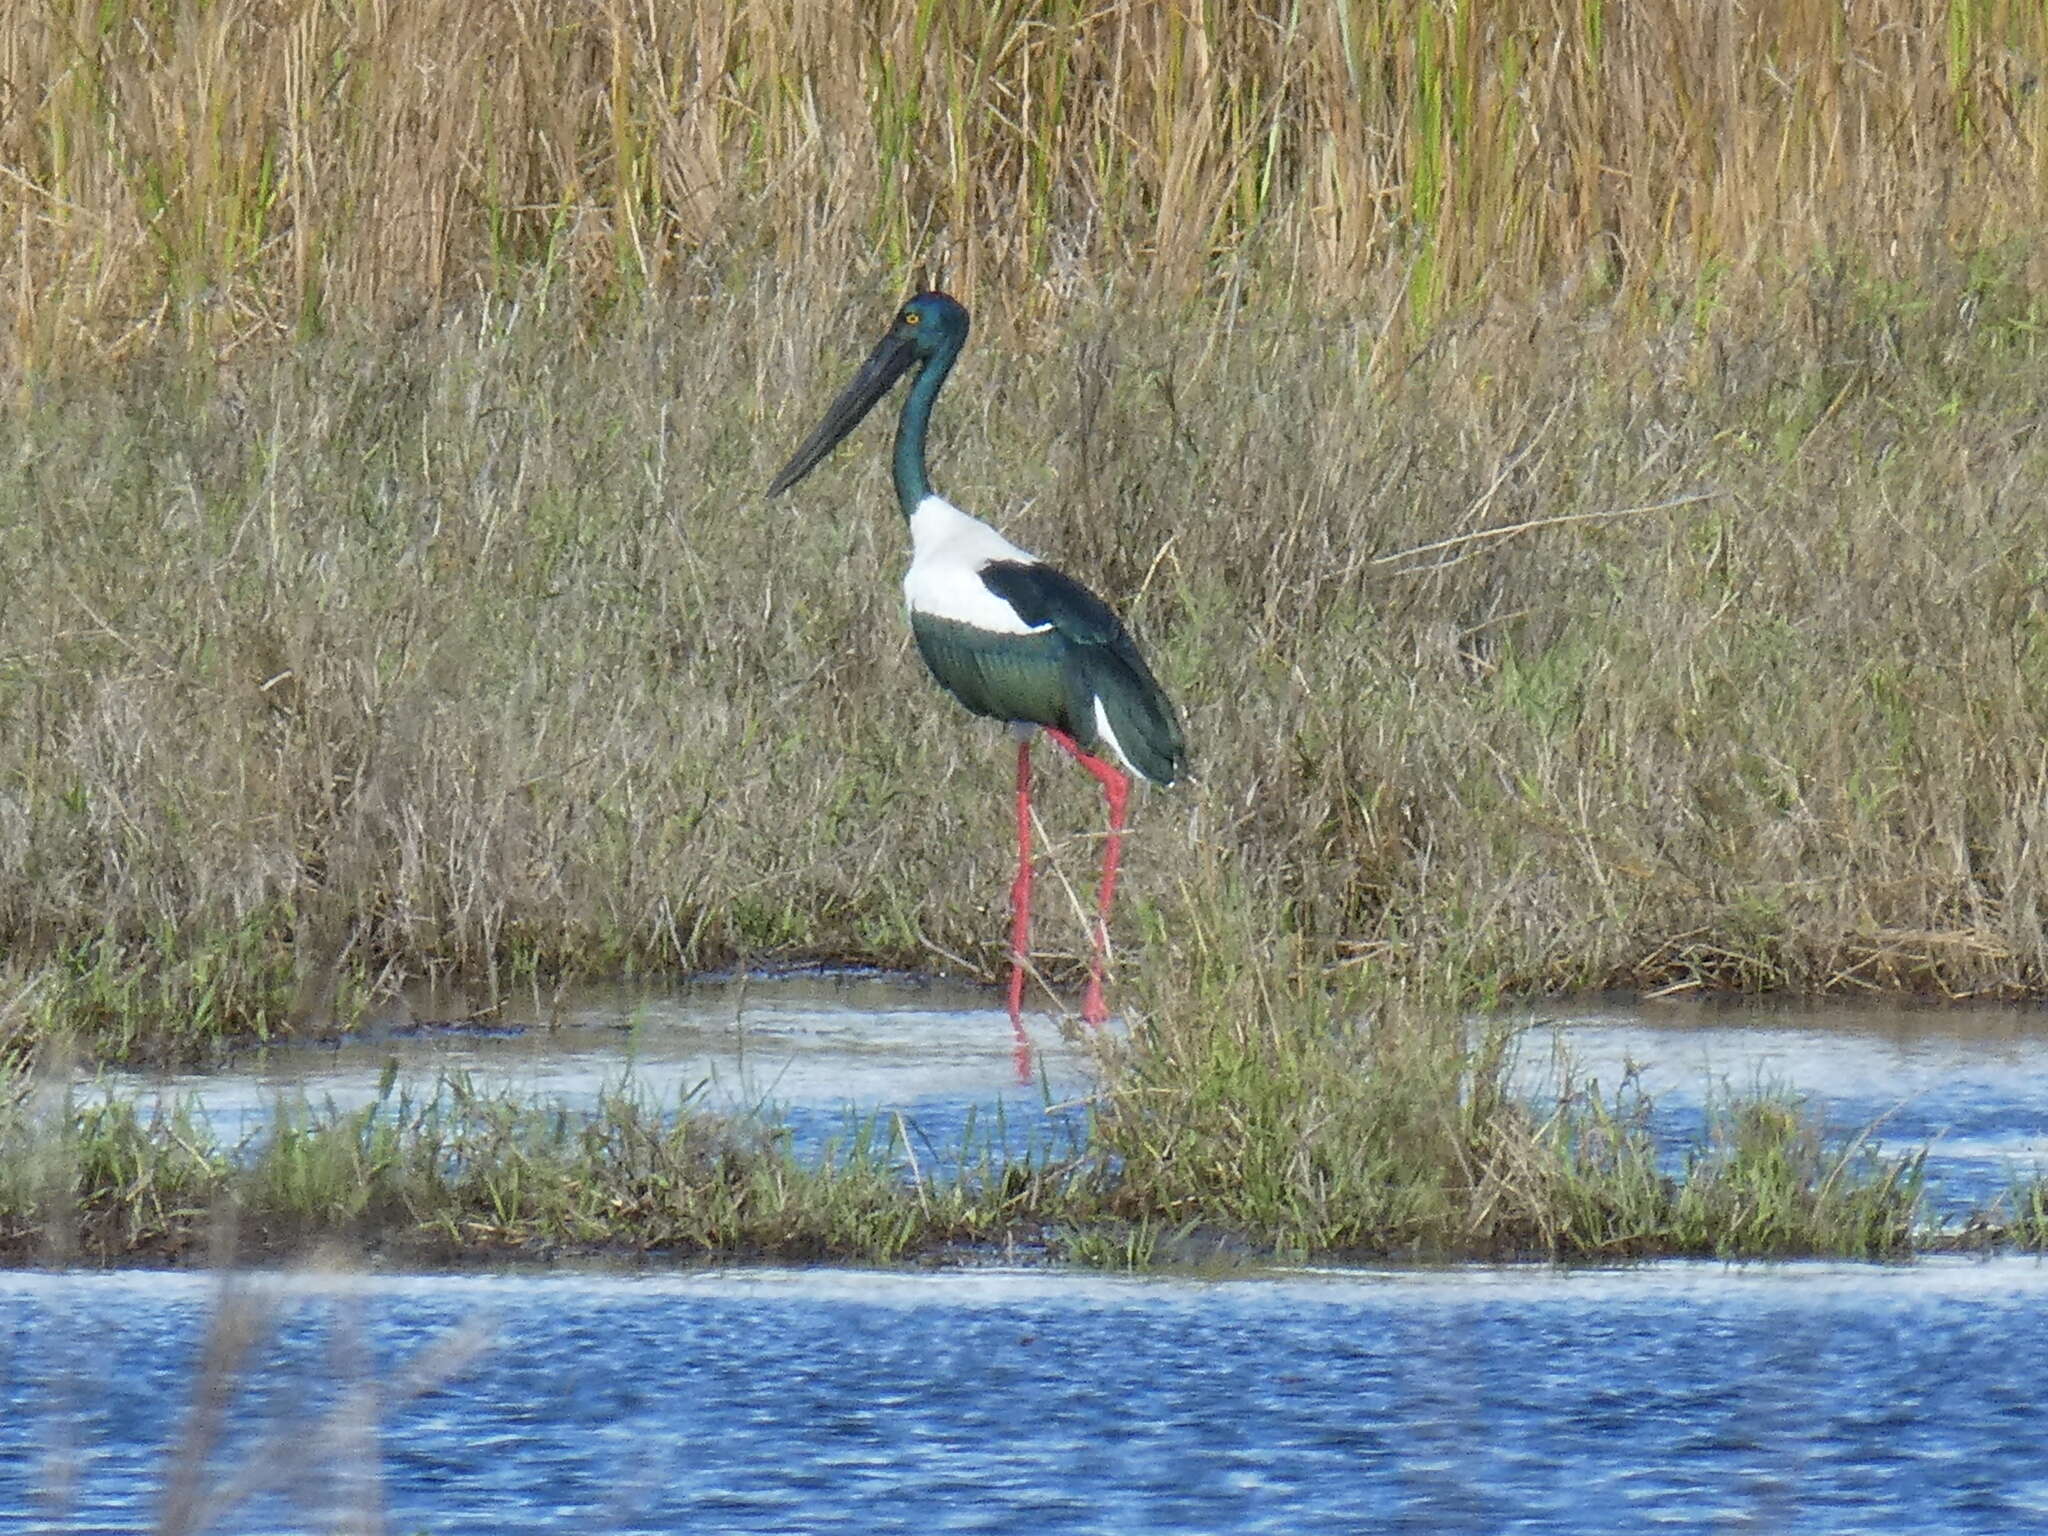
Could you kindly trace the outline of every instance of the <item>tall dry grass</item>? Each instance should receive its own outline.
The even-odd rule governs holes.
[[[1773,306],[1702,314],[1648,333],[1592,315],[1501,313],[1447,323],[1390,384],[1368,365],[1382,332],[1354,316],[1221,310],[1203,327],[1108,296],[1070,309],[1058,349],[1033,325],[985,327],[942,403],[936,477],[949,494],[1087,579],[1126,611],[1189,717],[1200,782],[1143,804],[1121,939],[1170,967],[1185,922],[1242,889],[1308,960],[1458,988],[1719,985],[2034,990],[2048,983],[2047,671],[2039,593],[2048,534],[2038,310],[2014,260],[1933,267],[1910,289],[1840,266],[1814,267]],[[767,504],[759,489],[879,319],[767,274],[712,301],[646,304],[593,331],[531,303],[324,340],[194,385],[179,364],[51,386],[0,432],[0,924],[12,977],[0,1029],[26,1039],[60,1018],[93,1030],[100,1051],[183,1050],[229,1026],[281,1027],[348,1016],[347,988],[431,970],[604,972],[812,954],[999,970],[1007,850],[1001,736],[933,691],[908,645],[897,586],[905,537],[886,490],[878,425],[794,498]],[[1100,812],[1082,775],[1046,775],[1053,864],[1084,886]],[[1085,951],[1084,899],[1043,911],[1048,971]]]
[[[885,290],[932,271],[977,305],[1053,306],[1107,278],[1186,295],[1251,271],[1288,301],[1342,302],[1391,269],[1424,320],[1474,296],[1521,297],[1567,287],[1686,297],[1737,272],[1780,276],[1840,250],[1917,253],[2028,237],[2048,222],[2041,63],[2048,58],[2048,14],[2013,0],[1606,4],[1601,0],[1342,0],[1314,5],[1171,0],[813,4],[808,0],[573,0],[507,5],[481,0],[224,0],[216,4],[34,1],[0,15],[0,268],[16,372],[123,354],[166,330],[213,354],[371,309],[405,317],[443,301],[505,290],[541,266],[565,297],[613,299],[650,286],[708,293],[769,263],[799,282],[830,283],[849,270]]]

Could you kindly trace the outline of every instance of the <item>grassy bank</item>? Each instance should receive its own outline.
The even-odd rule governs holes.
[[[1003,881],[999,746],[931,693],[906,648],[894,586],[904,544],[867,440],[785,505],[763,504],[764,479],[914,274],[940,277],[975,305],[979,336],[941,414],[940,485],[1126,608],[1188,714],[1202,782],[1143,806],[1133,893],[1164,940],[1231,889],[1261,903],[1310,963],[1465,994],[1600,985],[2043,990],[2041,324],[2045,22],[2037,7],[1789,4],[1719,18],[1680,5],[868,6],[825,17],[775,2],[514,10],[449,0],[394,11],[268,0],[260,4],[17,9],[0,22],[0,271],[13,399],[0,447],[0,1056],[61,1030],[104,1057],[193,1055],[224,1034],[326,1027],[396,979],[444,969],[486,981],[813,955],[994,971]],[[1062,773],[1046,814],[1061,871],[1084,864],[1088,794]],[[1077,901],[1044,930],[1053,976],[1084,940]]]
[[[1194,916],[1239,892],[1319,963],[1470,994],[1608,984],[2038,992],[2044,972],[2042,548],[2048,548],[2035,303],[2013,268],[1945,265],[1907,294],[1853,270],[1811,269],[1774,312],[1710,312],[1648,332],[1574,310],[1448,323],[1391,387],[1365,365],[1378,333],[1336,315],[1075,308],[1054,347],[991,322],[941,410],[940,485],[1123,606],[1188,714],[1200,782],[1140,806],[1125,943],[1167,967]],[[1003,741],[932,691],[907,643],[896,584],[905,553],[874,430],[811,488],[771,506],[759,487],[873,328],[874,312],[764,280],[707,302],[646,305],[591,333],[535,304],[326,341],[223,374],[163,365],[59,387],[0,425],[0,935],[6,954],[0,1035],[19,1044],[63,1025],[103,1055],[184,1054],[225,1030],[325,1027],[382,982],[451,967],[484,976],[691,969],[723,961],[823,955],[997,972],[1006,892]],[[1058,773],[1043,812],[1057,869],[1082,880],[1098,812],[1080,775]],[[1050,902],[1042,938],[1053,975],[1085,944],[1079,903]]]

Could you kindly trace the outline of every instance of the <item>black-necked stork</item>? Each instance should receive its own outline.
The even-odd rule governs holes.
[[[1022,1047],[1022,998],[1029,953],[1032,878],[1030,745],[1039,729],[1098,780],[1106,797],[1109,821],[1083,1019],[1098,1026],[1106,1017],[1102,983],[1130,780],[1126,772],[1169,786],[1188,770],[1183,734],[1173,707],[1115,613],[1094,593],[932,492],[926,468],[926,435],[933,404],[969,334],[968,310],[943,292],[924,292],[906,302],[883,338],[768,490],[774,496],[797,484],[858,424],[904,372],[917,370],[900,415],[893,455],[894,484],[913,544],[904,586],[913,636],[930,673],[965,709],[1012,725],[1018,742],[1016,813],[1020,861],[1014,883],[1008,1009]]]

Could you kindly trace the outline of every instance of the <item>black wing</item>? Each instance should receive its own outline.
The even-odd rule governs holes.
[[[993,561],[981,567],[979,574],[985,586],[1014,610],[1022,622],[1035,627],[1048,624],[1078,643],[1115,647],[1119,641],[1129,643],[1122,624],[1112,609],[1086,587],[1054,568],[1039,562]]]

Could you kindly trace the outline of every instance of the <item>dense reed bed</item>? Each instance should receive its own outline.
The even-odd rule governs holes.
[[[1112,273],[1179,297],[1256,276],[1294,302],[1348,303],[1365,282],[1398,273],[1409,317],[1425,321],[1479,296],[1521,299],[1577,284],[1628,297],[1753,288],[1843,250],[1972,249],[2034,234],[2048,219],[2040,77],[2048,23],[2038,5],[1993,0],[1605,5],[1601,0],[1327,0],[1314,4],[1123,0],[1104,5],[882,0],[828,7],[786,0],[363,4],[283,0],[179,4],[14,5],[0,22],[0,290],[9,296],[16,363],[38,370],[134,350],[168,331],[211,353],[373,311],[400,317],[548,273],[561,294],[609,300],[655,288],[704,290],[768,264],[811,283],[853,268],[894,289],[918,265],[942,272],[970,303],[1053,313]]]

